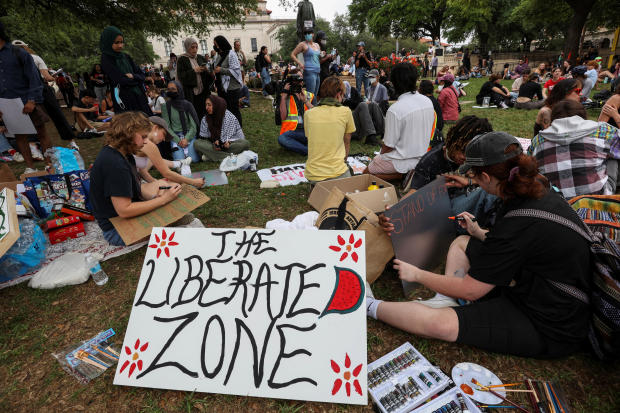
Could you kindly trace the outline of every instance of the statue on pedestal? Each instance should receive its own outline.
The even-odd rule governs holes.
[[[298,3],[298,9],[296,26],[297,32],[298,42],[302,42],[304,39],[304,28],[311,28],[315,29],[315,23],[316,19],[312,3],[308,0],[303,0]]]

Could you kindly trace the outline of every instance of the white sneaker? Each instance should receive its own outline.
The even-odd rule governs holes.
[[[500,102],[500,108],[503,109],[507,109],[510,107],[504,102]]]
[[[437,293],[433,298],[426,300],[413,300],[416,302],[432,308],[441,308],[454,307],[459,306],[458,302],[454,299],[445,295]]]
[[[75,141],[71,141],[68,146],[68,148],[73,149],[79,151],[80,148],[79,147]]]
[[[191,173],[191,168],[187,165],[182,165],[180,170],[180,174],[185,177],[191,177],[192,171]]]
[[[185,158],[186,159],[180,161],[182,165],[186,165],[189,166],[192,162],[192,158],[190,157],[189,157]]]
[[[35,143],[30,143],[30,147],[31,153],[33,159],[41,161],[44,160],[44,156]]]
[[[266,98],[272,101],[274,100],[274,97],[271,95],[267,95]]]
[[[19,152],[15,152],[12,156],[14,161],[20,163],[20,162],[24,162],[24,159],[21,153]]]
[[[465,87],[469,85],[469,82],[465,82],[467,83],[462,83],[460,86],[464,88]]]
[[[31,168],[28,167],[24,170],[24,174],[28,174],[36,172],[37,172],[39,171],[35,168]]]
[[[207,159],[206,155],[202,155],[201,158],[202,161],[205,162],[207,161]]]

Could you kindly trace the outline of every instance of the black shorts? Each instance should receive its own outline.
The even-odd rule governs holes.
[[[459,321],[459,332],[456,342],[471,345],[489,351],[500,353],[531,357],[544,357],[548,353],[546,341],[523,311],[516,306],[508,297],[502,295],[498,297],[480,300],[469,305],[454,308]]]

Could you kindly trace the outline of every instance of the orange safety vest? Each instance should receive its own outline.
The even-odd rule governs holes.
[[[296,130],[298,122],[298,113],[297,106],[294,99],[293,94],[289,98],[289,107],[286,119],[282,121],[280,135],[288,131]],[[310,92],[305,91],[307,99],[312,101],[314,94]],[[308,110],[307,104],[304,104],[304,110]]]

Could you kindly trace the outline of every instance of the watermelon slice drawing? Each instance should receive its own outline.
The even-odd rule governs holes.
[[[323,311],[319,317],[320,318],[328,314],[345,314],[353,312],[361,306],[365,295],[365,283],[363,278],[353,270],[347,268],[335,267],[336,277],[334,289],[332,295]]]

